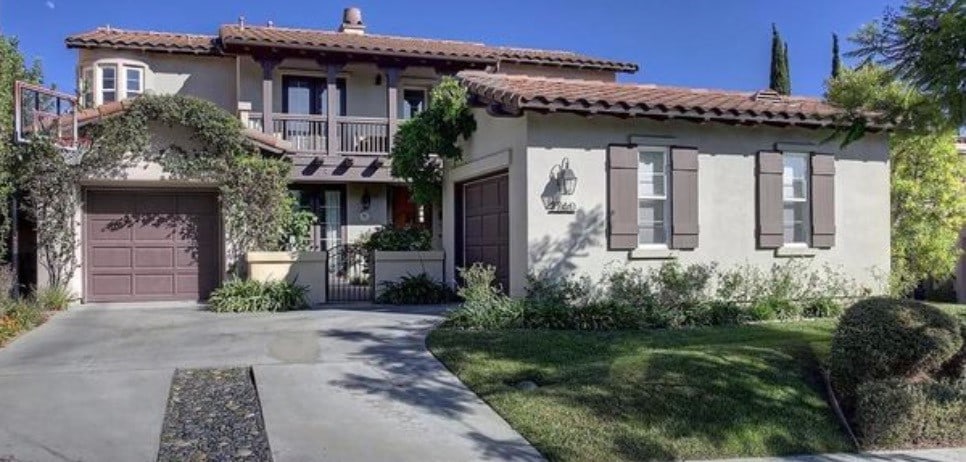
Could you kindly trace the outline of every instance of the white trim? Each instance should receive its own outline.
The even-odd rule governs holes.
[[[804,204],[803,218],[801,224],[803,228],[803,241],[791,241],[785,242],[785,246],[794,247],[808,247],[811,239],[810,221],[811,207],[810,191],[811,187],[810,180],[811,171],[810,160],[810,154],[806,152],[784,152],[782,157],[783,163],[782,192],[783,205],[782,210],[783,215],[782,218],[783,240],[784,238],[784,231],[788,224],[785,220],[784,214],[786,205],[791,204]],[[793,158],[799,158],[803,160],[804,169],[803,174],[803,197],[785,197],[785,166],[788,160]]]
[[[662,248],[667,249],[670,239],[671,184],[670,167],[670,149],[666,146],[637,146],[636,150],[638,154],[638,178],[636,179],[638,186],[637,201],[636,206],[639,214],[640,212],[640,200],[663,201],[663,218],[664,242],[640,243],[640,220],[638,217],[638,248],[644,249],[653,248]],[[643,153],[661,153],[663,157],[663,168],[662,172],[664,183],[664,191],[663,195],[642,195],[640,191],[640,155]]]
[[[634,260],[663,260],[676,259],[677,255],[675,252],[665,246],[659,247],[641,247],[630,251],[629,259]]]
[[[815,257],[819,252],[819,250],[803,244],[787,244],[774,250],[774,254],[776,258]]]

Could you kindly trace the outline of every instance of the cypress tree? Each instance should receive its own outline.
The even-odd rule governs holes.
[[[783,47],[782,61],[784,82],[784,95],[790,95],[792,90],[791,83],[790,71],[788,53],[788,46],[787,42],[784,42]]]
[[[839,47],[839,43],[837,34],[833,33],[833,39],[832,54],[833,52],[831,74],[833,78],[838,77],[841,71],[841,61]]]
[[[781,94],[786,95],[790,93],[790,85],[788,76],[787,55],[787,45],[785,45],[778,32],[776,25],[772,23],[772,38],[771,61],[769,81],[769,88]]]

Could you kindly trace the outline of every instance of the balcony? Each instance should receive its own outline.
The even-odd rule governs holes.
[[[247,127],[272,134],[277,138],[288,141],[296,152],[315,155],[366,156],[381,156],[388,155],[390,150],[390,127],[388,118],[340,116],[335,117],[335,131],[329,132],[329,117],[321,115],[273,113],[271,117],[272,130],[265,130],[263,113],[248,112]],[[330,154],[328,139],[330,135],[335,137],[335,152]]]

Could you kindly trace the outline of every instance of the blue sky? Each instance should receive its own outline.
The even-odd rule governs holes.
[[[273,0],[170,0],[148,1],[114,0],[0,0],[0,32],[19,37],[25,55],[42,59],[47,83],[56,83],[59,88],[73,90],[75,52],[66,49],[63,42],[66,35],[109,24],[113,27],[214,34],[221,23],[232,23],[244,15],[249,23],[264,24],[271,19],[278,26],[321,28],[337,27],[343,6],[360,6],[369,33],[476,41],[497,45],[571,50],[602,57],[637,62],[643,67],[638,74],[621,77],[622,81],[710,88],[753,90],[767,87],[770,46],[770,24],[775,21],[789,46],[793,93],[819,96],[830,69],[831,33],[839,32],[844,50],[850,47],[844,39],[863,24],[879,16],[886,5],[899,5],[899,0],[662,0],[564,0],[486,0],[482,1],[430,0],[391,1]]]

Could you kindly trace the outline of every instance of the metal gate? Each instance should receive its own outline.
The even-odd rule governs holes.
[[[346,302],[373,301],[373,278],[371,253],[366,250],[354,245],[341,244],[328,249],[327,302]]]

